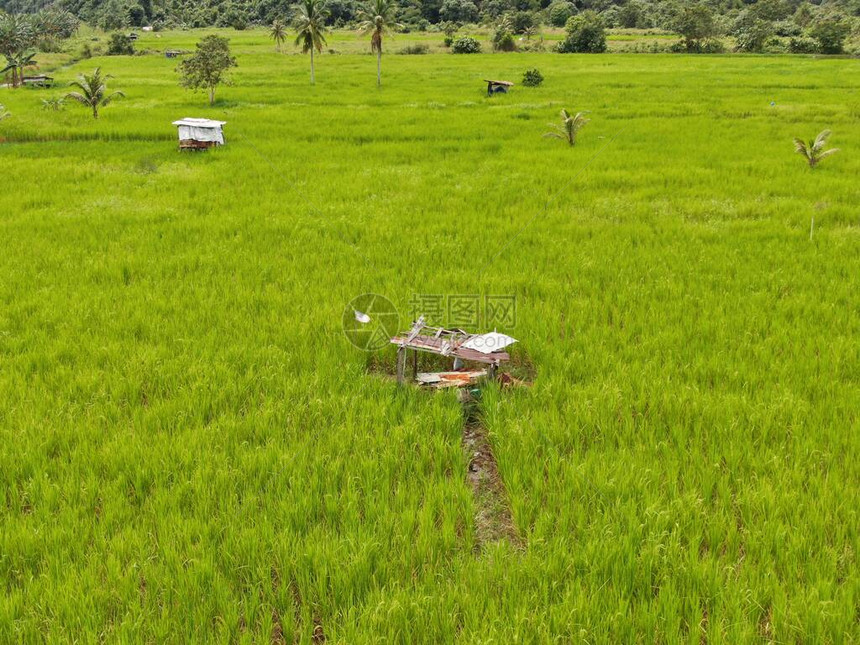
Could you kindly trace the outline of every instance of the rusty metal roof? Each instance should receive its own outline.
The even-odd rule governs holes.
[[[475,335],[459,329],[451,330],[439,327],[426,326],[422,315],[413,325],[409,332],[403,332],[390,339],[391,343],[401,347],[446,356],[456,357],[463,360],[493,365],[510,360],[509,353],[502,351],[489,351],[486,343],[475,344],[474,341],[480,340],[490,335]],[[516,341],[510,337],[504,336],[507,340],[506,345]],[[501,350],[505,345],[499,345]]]

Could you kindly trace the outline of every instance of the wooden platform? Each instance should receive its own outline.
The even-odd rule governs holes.
[[[179,150],[205,150],[216,145],[216,142],[208,142],[192,140],[180,140],[179,145]]]

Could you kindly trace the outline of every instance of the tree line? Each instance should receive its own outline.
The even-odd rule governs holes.
[[[542,26],[566,28],[567,36],[557,50],[564,52],[604,51],[606,28],[660,29],[680,34],[681,41],[673,45],[674,50],[692,53],[715,53],[725,50],[724,37],[728,36],[734,50],[743,52],[842,53],[860,53],[860,0],[707,0],[696,2],[680,0],[387,0],[386,27],[399,31],[427,29],[445,32],[450,45],[459,26],[482,23],[494,29],[493,49],[514,50],[514,35],[533,36]],[[43,0],[0,0],[0,7],[8,11],[0,29],[2,52],[13,71],[27,64],[26,52],[32,49],[51,51],[61,36],[75,30],[80,20],[111,30],[150,25],[155,29],[212,26],[242,28],[255,24],[284,26],[302,18],[302,3],[292,4],[287,0],[59,0],[52,8],[30,11]],[[319,3],[321,26],[368,29],[368,12],[365,0],[327,0]],[[9,36],[22,30],[21,24],[9,24],[10,20],[24,24],[25,36]]]
[[[431,25],[480,23],[493,24],[503,15],[530,14],[544,24],[562,27],[571,16],[588,10],[599,15],[605,28],[650,28],[672,30],[685,9],[694,8],[713,17],[716,31],[728,34],[736,31],[746,39],[755,41],[771,30],[780,35],[796,36],[794,27],[786,22],[801,22],[824,15],[841,17],[849,26],[860,14],[860,0],[705,0],[698,2],[679,0],[395,0],[394,18],[407,29],[428,29]],[[212,26],[242,28],[255,24],[270,25],[277,18],[292,20],[292,0],[56,0],[55,8],[69,12],[79,19],[108,30],[147,25],[157,28],[195,28]],[[354,25],[361,20],[364,0],[327,0],[326,25],[337,27]],[[34,13],[45,4],[45,0],[0,0],[0,9],[10,13]],[[798,21],[791,19],[799,12]]]

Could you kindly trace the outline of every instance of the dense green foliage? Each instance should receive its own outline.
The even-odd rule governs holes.
[[[565,27],[566,35],[563,41],[558,44],[557,51],[561,53],[601,53],[607,51],[606,33],[603,23],[599,16],[594,11],[586,11],[580,14],[571,17],[567,22]]]
[[[112,34],[111,34],[107,47],[106,55],[130,55],[134,54],[134,44],[132,39],[128,35],[117,32]]]
[[[0,642],[278,642],[309,642],[317,623],[331,643],[697,642],[857,642],[860,359],[858,315],[860,128],[856,61],[786,57],[584,56],[554,54],[391,57],[379,92],[373,60],[353,32],[332,34],[331,46],[356,53],[319,57],[326,73],[310,88],[305,57],[278,55],[263,30],[227,34],[240,64],[215,109],[178,87],[173,62],[160,55],[99,59],[53,71],[60,86],[102,63],[128,95],[94,122],[83,110],[43,112],[39,100],[60,91],[0,91],[13,117],[0,122],[0,162],[10,189],[0,193]],[[486,392],[481,405],[523,545],[475,544],[476,503],[467,484],[460,406],[452,395],[399,390],[366,366],[394,362],[390,351],[372,358],[350,347],[340,332],[341,311],[351,298],[368,290],[386,294],[407,318],[413,293],[516,294],[518,354],[537,370],[532,387]],[[186,115],[225,119],[228,145],[204,154],[180,154],[171,121]],[[827,126],[843,151],[812,172],[792,150],[792,137],[813,135]],[[540,137],[562,106],[592,112],[575,148]],[[526,65],[539,67],[551,82],[486,99],[484,75],[517,79]],[[138,49],[192,49],[201,33],[142,34]]]
[[[736,38],[738,51],[788,51],[788,41],[768,38],[772,35],[782,38],[801,37],[816,22],[823,22],[830,33],[816,48],[825,53],[840,53],[841,47],[828,45],[833,36],[845,42],[845,33],[854,35],[849,52],[860,53],[860,2],[856,0],[833,0],[811,3],[804,0],[700,0],[692,2],[677,0],[580,0],[575,3],[562,0],[392,0],[393,19],[409,30],[425,30],[434,25],[441,30],[448,24],[496,24],[502,16],[511,19],[514,34],[527,33],[542,24],[561,28],[573,14],[588,10],[596,12],[605,28],[683,30],[691,36],[684,51],[710,52],[722,49],[715,39],[725,37]],[[58,19],[61,14],[73,15],[106,30],[152,25],[156,30],[165,28],[214,26],[244,29],[251,25],[270,25],[276,20],[291,21],[296,10],[289,0],[57,0],[55,5],[64,9],[43,11],[41,15],[53,15],[49,22],[56,25],[64,21]],[[355,27],[366,0],[326,0],[326,25]],[[42,0],[0,0],[0,6],[11,12],[32,11],[44,4]],[[705,36],[697,36],[705,28]]]

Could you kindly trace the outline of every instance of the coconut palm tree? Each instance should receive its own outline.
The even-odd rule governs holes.
[[[81,92],[70,92],[64,97],[78,102],[92,109],[93,118],[97,120],[99,107],[107,106],[114,98],[125,97],[124,92],[116,91],[108,94],[106,83],[113,76],[107,75],[102,76],[100,68],[96,68],[92,75],[80,74],[78,80],[71,83],[70,86],[79,88]]]
[[[311,84],[315,84],[314,51],[321,52],[326,42],[324,35],[325,31],[325,22],[328,12],[324,5],[323,0],[302,0],[293,7],[295,13],[294,26],[297,31],[296,46],[301,45],[303,53],[310,53],[311,69]]]
[[[795,148],[796,152],[805,158],[811,168],[815,167],[824,159],[838,152],[840,150],[835,148],[826,150],[824,148],[831,134],[831,130],[824,130],[813,140],[806,142],[799,138],[794,138]]]
[[[282,52],[282,45],[286,38],[286,26],[283,21],[279,19],[275,19],[270,28],[270,36],[276,43],[276,48],[278,52]]]
[[[396,6],[392,0],[370,0],[366,8],[360,11],[359,16],[361,22],[359,27],[363,34],[371,33],[371,50],[377,55],[377,85],[381,87],[381,67],[382,45],[383,36],[388,34],[392,30],[402,27],[393,20]]]
[[[559,132],[549,132],[543,136],[556,138],[567,141],[570,146],[574,146],[576,142],[577,133],[591,120],[586,118],[584,112],[578,112],[572,117],[566,109],[561,109],[562,124],[552,126]]]

